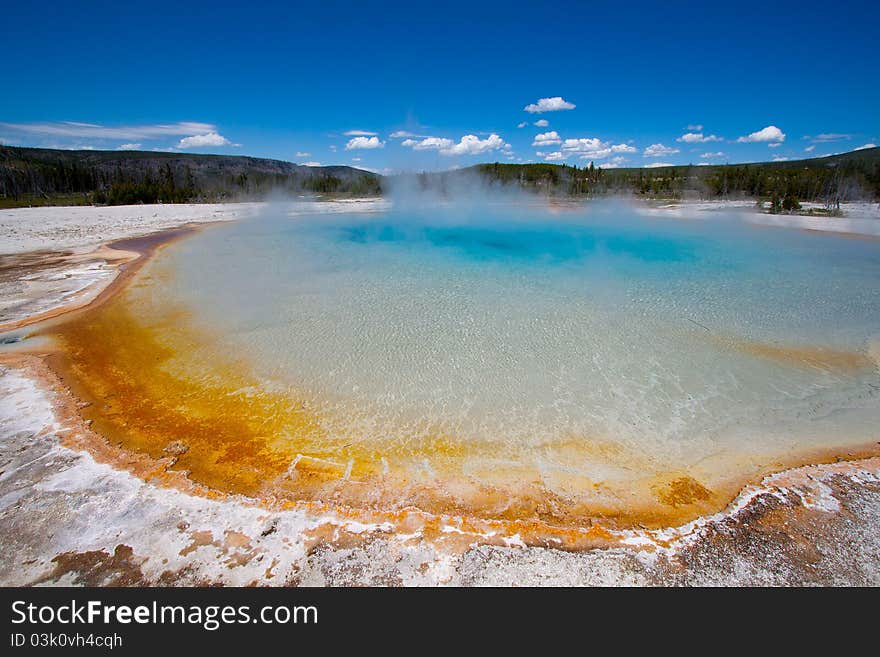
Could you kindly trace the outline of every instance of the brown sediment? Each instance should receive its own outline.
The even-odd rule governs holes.
[[[477,542],[504,546],[515,536],[521,543],[578,550],[615,545],[622,527],[670,527],[722,510],[744,486],[770,473],[805,463],[831,462],[840,457],[859,458],[880,453],[875,444],[844,451],[826,450],[792,456],[710,485],[680,471],[647,469],[639,490],[629,497],[587,478],[561,474],[558,489],[573,491],[568,495],[549,489],[538,470],[524,466],[490,466],[485,477],[461,477],[462,463],[495,457],[490,447],[465,444],[439,432],[425,436],[355,445],[325,431],[321,413],[294,393],[252,392],[254,379],[242,361],[218,358],[203,360],[196,379],[187,359],[212,339],[189,326],[185,309],[171,309],[163,316],[136,320],[125,291],[150,254],[192,231],[191,227],[113,243],[113,247],[141,255],[125,262],[118,277],[87,306],[77,308],[43,330],[59,347],[39,352],[40,361],[25,354],[3,357],[8,362],[15,358],[55,389],[65,425],[73,428],[63,440],[67,446],[88,450],[97,460],[128,470],[144,480],[214,499],[238,494],[267,509],[299,508],[375,525],[390,523],[399,534],[413,534],[461,551]],[[824,367],[860,368],[866,365],[861,356],[843,352],[767,346],[739,341],[731,345],[757,356]],[[574,435],[553,446],[571,458],[620,455],[620,445]],[[330,526],[315,531],[314,543],[343,540],[346,531]],[[429,457],[434,474],[427,478],[414,475],[414,464]],[[365,536],[354,533],[344,540],[363,541]],[[193,537],[192,549],[197,549],[203,537]],[[626,454],[629,463],[638,463],[637,455]]]
[[[34,583],[56,582],[66,576],[70,577],[77,586],[104,586],[109,587],[144,586],[149,585],[140,569],[147,557],[137,557],[130,546],[118,544],[112,554],[102,550],[79,552],[68,552],[57,555],[52,561],[54,568],[49,574]]]
[[[690,476],[682,476],[666,484],[658,489],[657,496],[660,501],[674,508],[690,505],[700,501],[704,501],[709,500],[714,493]]]
[[[849,232],[843,231],[825,230],[814,228],[801,228],[799,231],[810,234],[829,235],[849,239],[864,241],[875,242],[880,241],[880,235],[874,235],[862,233]],[[801,215],[799,216],[814,217],[821,217],[821,215]]]
[[[714,340],[721,345],[758,357],[779,362],[784,364],[836,371],[853,371],[875,367],[874,359],[868,354],[857,351],[836,349],[818,346],[802,345],[785,345],[749,340],[719,337],[715,337]]]

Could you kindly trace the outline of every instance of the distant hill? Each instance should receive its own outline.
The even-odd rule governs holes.
[[[372,173],[346,166],[310,167],[277,160],[237,156],[184,154],[167,152],[60,150],[0,146],[0,206],[72,203],[105,203],[110,204],[259,199],[272,191],[366,196],[380,194],[380,177]]]
[[[625,168],[603,169],[600,162],[589,162],[583,167],[560,164],[484,164],[439,174],[423,174],[421,186],[453,190],[458,183],[477,176],[485,186],[517,187],[553,195],[572,196],[596,196],[616,194],[634,195],[652,198],[750,198],[771,200],[788,198],[803,201],[821,201],[831,205],[853,200],[880,200],[880,148],[869,148],[853,152],[801,160],[700,166],[690,165],[649,168]]]
[[[631,194],[652,198],[749,198],[775,200],[821,201],[830,206],[853,200],[880,200],[880,148],[871,148],[830,156],[789,161],[718,165],[689,165],[649,168],[624,168],[602,169],[601,162],[592,162],[583,167],[548,164],[482,164],[456,171],[439,174],[426,174],[422,185],[454,188],[457,182],[477,175],[483,184],[491,186],[512,186],[552,194],[569,196]]]
[[[651,168],[603,169],[598,161],[581,167],[563,164],[481,164],[458,170],[388,178],[347,166],[310,167],[277,160],[250,157],[131,151],[71,151],[0,146],[0,207],[52,204],[116,204],[195,201],[200,202],[259,199],[274,191],[297,194],[372,196],[403,182],[450,196],[477,188],[516,188],[552,196],[589,197],[619,194],[648,198],[749,198],[767,200],[775,210],[793,209],[799,201],[821,201],[831,208],[850,200],[880,200],[880,148],[870,148],[837,155],[792,161],[702,166],[688,165]]]

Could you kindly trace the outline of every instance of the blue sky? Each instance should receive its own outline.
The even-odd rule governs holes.
[[[880,142],[879,3],[873,2],[687,2],[535,2],[349,3],[321,0],[306,2],[93,2],[6,3],[3,10],[4,81],[0,104],[0,143],[63,148],[136,148],[253,155],[294,161],[352,165],[377,170],[443,169],[488,161],[545,161],[614,166],[758,161],[824,155]]]

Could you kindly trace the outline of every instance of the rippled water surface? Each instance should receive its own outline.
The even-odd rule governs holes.
[[[650,468],[706,468],[718,476],[729,463],[802,449],[875,440],[880,413],[877,341],[880,334],[880,242],[748,225],[732,214],[704,213],[697,219],[645,218],[623,204],[557,211],[520,206],[399,209],[383,213],[296,217],[276,208],[257,220],[215,227],[171,246],[150,267],[168,282],[151,294],[190,308],[195,323],[214,331],[224,354],[248,360],[267,389],[296,391],[322,410],[326,429],[348,441],[408,441],[429,433],[488,448],[500,463],[579,473],[592,481],[637,474]]]

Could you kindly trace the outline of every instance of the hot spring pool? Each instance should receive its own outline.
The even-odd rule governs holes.
[[[557,210],[526,206],[403,208],[375,214],[296,216],[272,207],[259,219],[212,227],[166,246],[110,304],[59,332],[71,355],[71,366],[95,398],[113,389],[120,400],[93,418],[133,448],[159,455],[174,441],[187,444],[178,464],[206,485],[250,494],[336,501],[357,506],[422,509],[508,519],[539,518],[559,524],[598,515],[666,522],[708,511],[726,503],[746,479],[787,465],[876,444],[880,437],[880,241],[746,225],[737,215],[704,212],[699,219],[648,218],[623,203]]]

